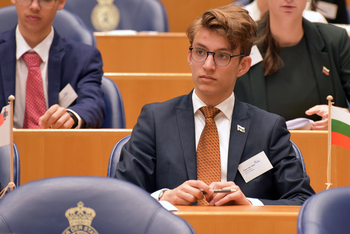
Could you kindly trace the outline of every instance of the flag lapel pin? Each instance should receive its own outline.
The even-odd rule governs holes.
[[[237,131],[239,131],[243,133],[245,133],[245,128],[239,125],[237,125]]]
[[[322,72],[328,76],[330,71],[331,70],[327,69],[324,65],[322,71]]]

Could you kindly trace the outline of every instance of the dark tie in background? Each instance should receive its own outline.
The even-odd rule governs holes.
[[[212,107],[205,106],[205,107],[200,108],[205,117],[205,125],[200,137],[197,149],[197,179],[202,181],[209,185],[213,182],[217,181],[221,181],[221,172],[220,151],[219,138],[217,128],[215,123],[214,118],[220,111],[218,108]],[[197,201],[197,205],[208,205],[206,199]]]
[[[23,128],[42,128],[38,124],[38,120],[46,111],[46,104],[44,95],[42,78],[41,74],[40,65],[42,61],[40,57],[37,53],[27,53],[22,56],[28,68],[28,75],[26,85],[26,102],[24,120],[23,124]]]

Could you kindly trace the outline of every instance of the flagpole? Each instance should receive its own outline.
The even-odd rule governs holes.
[[[328,190],[332,184],[331,181],[331,109],[333,102],[332,103],[333,98],[330,94],[328,97],[327,95],[328,105],[328,150],[327,167],[327,181],[326,186],[327,184],[326,190]]]
[[[10,187],[11,191],[13,190],[14,186],[14,177],[13,168],[14,162],[13,153],[13,102],[15,99],[16,98],[12,95],[9,96],[10,103],[9,101],[10,107],[11,118],[10,121],[10,183],[11,183]]]
[[[10,187],[11,192],[16,186],[14,182],[14,175],[13,170],[14,166],[13,147],[13,102],[15,99],[16,98],[12,95],[10,95],[8,99],[9,99],[10,113],[9,116],[11,117],[7,120],[10,122],[10,134],[9,142],[10,150],[10,181],[6,187],[1,191],[0,192],[0,199],[4,197],[4,196]]]

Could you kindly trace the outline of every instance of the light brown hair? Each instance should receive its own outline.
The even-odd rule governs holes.
[[[230,4],[231,5],[224,6],[206,11],[203,15],[191,23],[186,33],[192,46],[194,38],[199,29],[206,28],[212,30],[216,30],[219,34],[227,38],[232,50],[234,50],[240,46],[240,53],[246,56],[249,56],[254,40],[257,35],[257,24],[250,16],[248,12],[244,9],[236,5]]]

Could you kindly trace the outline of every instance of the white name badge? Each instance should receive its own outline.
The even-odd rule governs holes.
[[[252,58],[252,62],[251,67],[258,63],[262,61],[263,59],[259,50],[257,46],[255,45],[254,45],[251,50],[250,57]]]
[[[62,107],[67,108],[76,100],[78,96],[70,84],[69,83],[64,87],[59,94],[58,105]]]
[[[258,154],[247,160],[239,165],[238,168],[239,171],[246,183],[247,183],[257,177],[269,170],[273,168],[273,167],[270,162],[265,153],[263,151]]]
[[[316,11],[320,13],[325,17],[329,19],[335,19],[337,14],[338,6],[335,4],[322,1],[318,1],[320,2],[317,2],[317,7]]]

